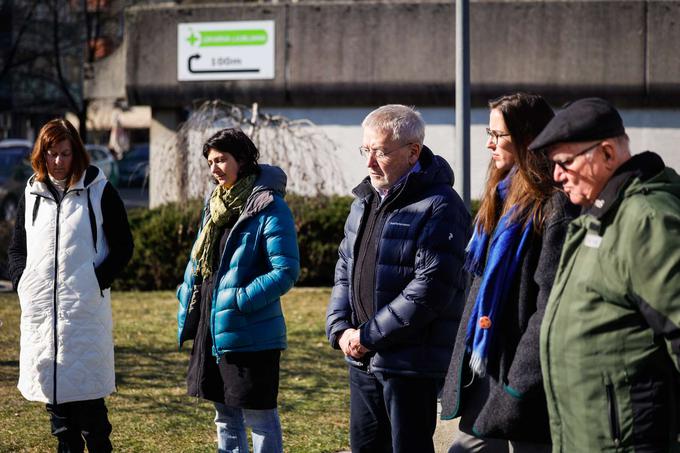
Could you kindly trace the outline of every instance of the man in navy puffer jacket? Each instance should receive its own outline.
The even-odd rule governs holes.
[[[370,173],[353,191],[356,197],[345,226],[345,236],[340,246],[334,286],[327,312],[326,331],[332,347],[342,350],[350,367],[350,439],[353,452],[434,452],[432,437],[436,423],[436,398],[446,372],[464,303],[465,275],[463,270],[464,250],[470,235],[470,216],[453,187],[453,171],[446,161],[423,146],[425,124],[417,111],[403,105],[386,105],[370,113],[363,122],[363,144],[360,149]]]

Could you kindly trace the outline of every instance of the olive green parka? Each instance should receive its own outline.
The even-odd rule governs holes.
[[[541,329],[540,347],[542,370],[548,405],[553,452],[677,452],[680,418],[680,241],[680,177],[652,152],[635,155],[620,167],[606,185],[593,206],[570,224],[557,273]]]

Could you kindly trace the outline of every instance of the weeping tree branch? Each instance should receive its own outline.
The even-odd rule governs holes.
[[[215,100],[205,102],[196,106],[186,122],[181,125],[173,140],[167,143],[162,154],[165,158],[151,164],[164,167],[153,173],[159,179],[154,182],[154,189],[161,192],[160,200],[172,201],[178,198],[173,194],[179,194],[179,201],[195,198],[201,198],[213,188],[209,169],[202,155],[202,146],[209,137],[223,128],[238,127],[248,134],[260,152],[260,162],[281,167],[288,176],[288,191],[311,196],[346,191],[346,183],[339,168],[337,145],[317,126],[308,120],[292,120],[282,116],[263,113],[256,104],[251,108]],[[167,159],[167,156],[176,156],[176,159]]]

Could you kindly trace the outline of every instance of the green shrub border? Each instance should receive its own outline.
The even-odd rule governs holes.
[[[202,210],[202,200],[196,200],[185,203],[170,203],[154,209],[135,209],[128,212],[135,245],[133,257],[121,276],[114,283],[114,289],[125,290],[150,290],[173,289],[181,282],[190,251],[197,234]],[[338,246],[343,236],[343,227],[353,198],[346,196],[307,197],[296,195],[287,195],[286,200],[294,216],[301,259],[301,271],[297,286],[332,286]]]
[[[167,204],[155,209],[131,209],[128,214],[135,245],[133,257],[113,286],[113,290],[156,290],[173,289],[181,282],[190,251],[197,234],[202,210],[202,200],[195,200],[187,202]],[[286,200],[294,216],[301,259],[301,271],[297,286],[332,286],[338,247],[343,237],[343,229],[353,197],[347,196],[328,196],[310,197],[288,194]],[[6,270],[7,251],[13,228],[12,223],[0,222],[0,275]],[[473,215],[477,211],[479,203],[473,200]]]

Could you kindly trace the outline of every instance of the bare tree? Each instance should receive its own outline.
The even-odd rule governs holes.
[[[79,117],[82,140],[88,139],[86,125],[88,102],[82,94],[83,79],[91,75],[92,64],[98,56],[97,47],[100,43],[101,21],[112,19],[101,12],[101,6],[105,0],[84,0],[80,2],[65,0],[20,0],[14,1],[6,0],[0,5],[0,10],[6,17],[10,17],[10,42],[0,48],[0,83],[11,88],[11,110],[16,111],[62,112],[71,111]]]

